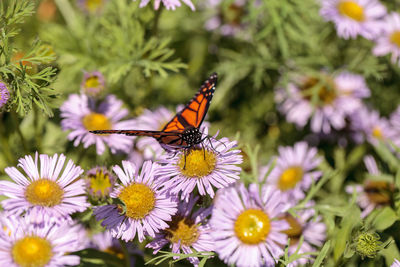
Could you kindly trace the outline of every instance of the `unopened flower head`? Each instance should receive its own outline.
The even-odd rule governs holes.
[[[238,180],[241,169],[238,165],[242,164],[242,157],[239,150],[235,149],[237,143],[224,138],[216,140],[216,135],[209,139],[209,145],[206,140],[202,148],[191,149],[188,151],[179,151],[174,157],[168,156],[161,162],[167,164],[159,168],[160,178],[164,180],[164,186],[172,194],[177,194],[182,192],[182,198],[187,198],[196,187],[200,195],[209,195],[214,198],[214,191],[213,187],[220,188],[226,187]]]
[[[280,192],[267,185],[263,187],[260,195],[260,189],[256,184],[251,184],[247,190],[242,183],[238,185],[222,189],[217,192],[210,222],[214,239],[215,250],[219,256],[226,264],[231,265],[251,267],[266,266],[275,266],[276,262],[284,253],[283,248],[287,241],[287,235],[281,232],[290,228],[286,220],[278,219],[290,207],[283,202]]]
[[[298,77],[288,84],[286,88],[278,88],[276,91],[275,99],[278,104],[280,112],[286,115],[287,121],[295,123],[298,127],[303,127],[310,121],[311,130],[316,133],[320,133],[329,134],[333,128],[339,130],[345,127],[347,117],[361,107],[362,103],[361,99],[370,96],[370,91],[363,77],[359,75],[352,74],[347,72],[342,72],[334,76],[323,73],[317,78],[313,77]]]
[[[0,222],[1,229],[0,234],[0,266],[54,266],[77,265],[81,262],[79,256],[69,254],[80,249],[81,249],[77,237],[79,228],[70,224],[66,221],[56,223],[52,220],[50,221],[43,221],[40,225],[30,222],[28,217],[24,217],[9,215],[3,217],[3,213]]]
[[[154,249],[154,254],[158,253],[161,248],[170,243],[170,248],[172,249],[172,253],[182,253],[189,254],[193,253],[192,248],[198,251],[214,251],[213,241],[211,233],[211,229],[206,219],[210,214],[212,208],[200,208],[196,211],[192,210],[199,198],[197,197],[190,197],[188,201],[182,201],[178,206],[178,212],[173,216],[171,221],[167,223],[170,226],[157,234],[153,241],[146,246],[147,247]],[[190,257],[189,261],[196,266],[200,263],[198,257]]]
[[[88,171],[85,176],[87,190],[88,190],[89,194],[95,197],[104,197],[109,196],[109,195],[113,189],[116,180],[114,175],[104,167],[95,167]]]
[[[9,99],[10,95],[10,93],[5,83],[0,81],[0,108],[1,108],[6,104]]]
[[[355,250],[361,257],[363,259],[366,257],[370,258],[374,258],[377,254],[379,251],[383,249],[382,242],[380,241],[380,237],[377,233],[373,232],[361,232],[356,238],[353,244]]]
[[[177,210],[177,203],[174,198],[161,192],[162,185],[156,176],[158,165],[149,161],[145,161],[139,173],[139,167],[128,161],[122,161],[123,168],[116,166],[113,169],[122,184],[116,188],[111,194],[112,198],[118,199],[124,204],[115,204],[96,207],[94,212],[97,220],[103,220],[101,224],[108,229],[113,237],[128,241],[133,240],[137,234],[141,243],[147,235],[154,237],[157,232],[168,227],[167,221],[170,221]]]
[[[135,124],[134,120],[122,120],[128,113],[127,109],[122,108],[123,103],[113,95],[108,95],[103,102],[99,103],[84,94],[71,94],[68,99],[60,108],[62,120],[61,123],[63,130],[72,130],[67,137],[70,141],[74,140],[74,146],[78,146],[82,142],[85,149],[92,145],[96,145],[97,154],[101,155],[105,151],[106,145],[110,148],[112,154],[120,151],[128,153],[133,145],[133,138],[129,136],[112,134],[98,135],[88,132],[94,130],[127,129],[135,128]]]
[[[78,4],[82,11],[88,14],[97,14],[101,13],[104,7],[104,6],[108,0],[77,0]]]
[[[355,38],[360,35],[367,39],[372,39],[380,33],[381,29],[381,20],[386,14],[386,8],[377,0],[322,0],[322,7],[320,11],[321,16],[327,21],[331,21],[336,25],[337,35],[346,39]]]
[[[94,71],[92,72],[85,72],[84,75],[83,80],[81,84],[82,93],[92,97],[97,97],[104,91],[105,85],[105,80],[103,75],[98,71]]]
[[[89,205],[85,196],[85,187],[83,179],[78,178],[84,172],[80,167],[75,165],[70,159],[66,165],[66,158],[63,154],[50,156],[36,153],[34,160],[30,155],[20,158],[18,166],[24,171],[22,172],[14,167],[9,167],[5,168],[5,172],[14,181],[0,181],[0,194],[10,197],[2,201],[2,205],[6,211],[19,215],[25,212],[38,222],[43,221],[45,217],[60,218],[69,219],[69,215],[75,212],[83,212]]]

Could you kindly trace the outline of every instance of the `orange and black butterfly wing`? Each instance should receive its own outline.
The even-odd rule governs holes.
[[[190,102],[167,123],[161,131],[168,132],[182,132],[187,129],[192,128],[199,128],[204,119],[207,112],[213,96],[215,89],[217,81],[217,74],[213,73],[202,85],[199,90]]]

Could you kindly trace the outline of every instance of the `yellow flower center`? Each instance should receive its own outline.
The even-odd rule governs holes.
[[[201,149],[191,149],[189,153],[185,157],[184,153],[179,160],[178,165],[180,167],[181,173],[187,177],[196,178],[200,178],[205,176],[211,173],[215,169],[216,163],[216,157],[215,153],[207,150]]]
[[[363,19],[365,19],[363,7],[353,1],[343,1],[339,3],[338,6],[339,13],[352,19],[360,22],[365,20]]]
[[[393,192],[393,186],[388,183],[384,181],[369,181],[365,184],[364,189],[364,191],[366,194],[369,200],[374,203],[380,205],[389,205],[391,202],[391,195]]]
[[[377,126],[375,126],[374,128],[373,126],[372,135],[372,136],[378,139],[382,139],[383,138],[383,134],[381,128]]]
[[[313,95],[315,94],[315,90],[319,90],[317,92],[318,97],[317,102],[318,105],[328,105],[333,103],[337,96],[334,83],[331,79],[327,78],[327,83],[326,85],[322,85],[320,80],[316,78],[310,77],[300,86],[300,90],[301,90],[304,98],[310,101],[313,99]]]
[[[88,88],[96,88],[100,86],[100,84],[99,80],[97,76],[91,76],[87,78],[85,82],[85,87]]]
[[[14,262],[18,264],[18,266],[27,267],[39,267],[46,266],[53,256],[52,247],[49,241],[43,238],[36,236],[27,236],[17,241],[16,241],[12,248],[12,255]]]
[[[103,196],[108,195],[111,189],[111,183],[109,175],[104,173],[101,169],[100,171],[96,172],[96,175],[89,177],[90,179],[90,188],[94,193],[99,192],[100,192],[101,196]]]
[[[278,182],[278,186],[280,190],[285,191],[294,188],[299,181],[303,178],[304,173],[302,168],[298,166],[294,166],[288,168],[282,173]]]
[[[155,193],[146,185],[138,183],[134,183],[129,185],[123,189],[120,193],[118,197],[126,206],[126,216],[135,219],[142,219],[150,213],[154,209],[155,205]]]
[[[197,225],[189,219],[179,217],[179,218],[174,220],[174,218],[172,223],[170,223],[170,228],[166,229],[168,233],[168,239],[169,239],[171,243],[178,243],[180,240],[180,244],[186,246],[190,246],[198,240],[199,234],[197,227]]]
[[[289,229],[282,231],[282,233],[287,234],[290,239],[290,245],[296,244],[299,240],[302,234],[302,232],[303,230],[301,225],[296,218],[289,214],[285,214],[284,218],[288,223],[290,227]]]
[[[397,31],[393,32],[390,36],[390,40],[391,42],[399,47],[400,47],[400,31]]]
[[[234,231],[236,235],[243,243],[248,244],[257,244],[265,241],[270,231],[271,226],[270,225],[270,220],[267,214],[261,210],[253,209],[248,209],[241,213],[237,218],[234,225]]]
[[[98,10],[100,7],[101,9],[102,3],[103,5],[103,0],[87,0],[86,4],[89,11],[94,12]]]
[[[62,202],[64,193],[63,189],[57,183],[53,181],[48,179],[43,178],[32,182],[31,184],[27,186],[25,193],[26,198],[31,204],[36,205],[50,207],[56,206]]]
[[[93,112],[83,117],[82,122],[84,126],[88,131],[99,130],[108,130],[112,129],[112,127],[111,123],[107,117],[105,115],[98,113]]]

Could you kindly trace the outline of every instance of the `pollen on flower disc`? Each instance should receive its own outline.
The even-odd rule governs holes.
[[[110,130],[112,127],[111,123],[108,118],[105,115],[98,113],[93,112],[83,117],[82,122],[84,126],[88,131],[101,130]]]
[[[234,231],[236,235],[243,243],[248,244],[257,244],[266,240],[271,228],[269,216],[261,210],[253,209],[249,209],[242,212],[237,218],[234,225]]]
[[[206,176],[212,172],[215,168],[216,164],[216,157],[215,153],[208,150],[198,149],[192,149],[187,155],[183,154],[182,155],[179,160],[178,165],[180,168],[180,170],[185,176],[195,178],[200,178]]]
[[[28,201],[32,204],[41,206],[52,207],[61,203],[63,199],[64,192],[60,186],[55,182],[51,180],[43,178],[35,181],[28,185],[25,192],[25,196]]]
[[[126,206],[126,216],[135,219],[143,219],[147,215],[154,209],[155,205],[155,201],[156,201],[154,192],[146,185],[138,183],[133,184],[129,185],[122,190],[118,197]]]
[[[294,166],[294,167],[287,168],[281,175],[278,183],[278,187],[283,191],[285,191],[294,188],[298,182],[302,179],[304,172],[302,168],[298,166]]]
[[[15,242],[13,246],[11,251],[13,259],[19,266],[26,267],[39,267],[46,266],[53,256],[52,247],[49,241],[43,238],[36,236],[27,236]]]

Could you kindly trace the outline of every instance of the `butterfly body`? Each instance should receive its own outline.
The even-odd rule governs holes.
[[[200,130],[200,127],[205,117],[212,99],[217,81],[217,74],[213,73],[202,85],[199,90],[189,103],[168,122],[161,131],[141,130],[95,130],[89,132],[96,134],[124,134],[130,136],[147,136],[155,138],[165,150],[187,149],[192,148],[200,144],[204,139]]]

